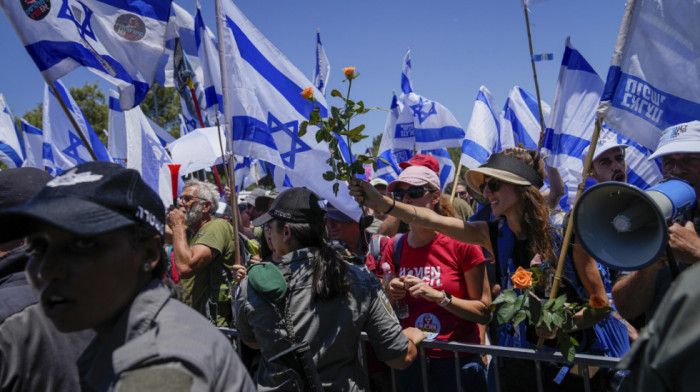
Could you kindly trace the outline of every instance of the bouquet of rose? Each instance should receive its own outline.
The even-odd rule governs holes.
[[[514,289],[504,289],[492,303],[492,312],[498,307],[497,318],[500,325],[512,321],[513,325],[517,326],[523,321],[527,319],[529,323],[537,328],[538,335],[557,339],[557,346],[566,359],[571,362],[575,357],[575,351],[579,343],[569,333],[577,330],[574,315],[583,308],[583,317],[588,320],[592,320],[593,312],[603,312],[611,310],[603,299],[593,294],[587,304],[581,305],[567,302],[567,295],[563,295],[544,301],[535,294],[533,288],[546,283],[541,279],[544,275],[539,266],[534,266],[529,270],[519,267],[510,278],[513,284]]]

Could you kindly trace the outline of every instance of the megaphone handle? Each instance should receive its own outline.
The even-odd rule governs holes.
[[[667,244],[666,249],[667,259],[668,265],[670,269],[672,277],[672,280],[676,280],[674,279],[680,274],[680,270],[678,266],[678,264],[673,253],[671,246]]]

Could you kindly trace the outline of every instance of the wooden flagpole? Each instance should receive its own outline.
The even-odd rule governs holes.
[[[529,18],[527,5],[523,7],[525,16],[527,31],[528,41],[534,80],[536,91],[539,113],[539,119],[541,127],[541,131],[540,136],[538,143],[538,152],[541,148],[543,143],[545,132],[543,115],[540,92],[539,87],[534,57],[532,41],[531,36]]]

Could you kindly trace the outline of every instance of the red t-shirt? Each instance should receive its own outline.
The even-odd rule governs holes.
[[[398,276],[411,275],[422,279],[434,289],[447,291],[455,298],[467,299],[467,284],[464,278],[464,273],[473,267],[485,261],[482,250],[479,246],[463,243],[439,233],[430,243],[417,249],[412,247],[407,243],[408,234],[404,236]],[[406,295],[405,300],[409,307],[409,317],[401,321],[403,328],[415,327],[424,331],[429,338],[437,340],[480,344],[480,338],[477,324],[460,318],[438,305],[438,303]],[[393,266],[393,258],[394,238],[385,246],[381,262],[387,262]],[[453,357],[453,352],[432,349],[425,352],[432,357]]]

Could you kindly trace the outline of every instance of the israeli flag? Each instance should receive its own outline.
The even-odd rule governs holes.
[[[164,0],[81,0],[44,1],[34,2],[10,0],[0,0],[0,5],[30,55],[47,81],[53,82],[79,66],[84,66],[118,86],[122,97],[122,108],[127,109],[138,105],[144,98],[154,77],[164,49],[165,31],[172,1]]]
[[[400,98],[403,102],[402,121],[411,116],[413,121],[413,129],[415,140],[415,150],[429,150],[453,147],[461,147],[465,134],[464,130],[449,110],[439,103],[428,99],[415,93],[403,94]]]
[[[327,144],[315,142],[315,127],[309,127],[308,132],[300,138],[297,134],[299,124],[308,118],[314,107],[300,95],[302,90],[313,84],[254,27],[233,3],[227,1],[222,4],[223,15],[218,16],[225,22],[226,29],[220,38],[224,45],[227,73],[232,76],[231,106],[234,149],[236,154],[264,160],[274,164],[277,170],[282,169],[293,186],[306,186],[325,199],[336,199],[331,184],[323,180],[323,174],[331,168],[326,162],[330,155]],[[337,198],[341,201],[338,206],[346,214],[356,219],[361,215],[361,209],[349,195],[346,184],[341,183]],[[326,101],[317,89],[315,95],[323,117],[327,116]],[[276,182],[277,188],[282,189],[285,182]],[[280,176],[276,173],[275,177],[279,181]]]
[[[550,127],[546,130],[542,151],[547,157],[547,164],[558,169],[566,185],[567,195],[561,199],[560,206],[567,211],[574,203],[578,185],[582,177],[584,151],[590,144],[595,124],[596,111],[604,85],[602,80],[581,54],[571,43],[570,38],[567,38],[550,119]],[[628,168],[628,182],[645,189],[659,181],[661,174],[657,165],[646,161],[651,151],[603,126],[599,139],[616,139],[618,143],[630,145],[625,151]]]
[[[45,89],[42,120],[44,129],[45,142],[50,144],[57,175],[79,164],[93,160],[89,152],[61,106],[58,100],[54,95],[52,90],[46,84]],[[90,145],[98,160],[108,162],[112,161],[104,145],[92,128],[68,91],[58,79],[53,84],[67,106],[82,133]]]
[[[15,168],[22,167],[25,157],[24,145],[23,140],[16,127],[15,120],[5,100],[4,96],[0,93],[0,160],[11,168]]]
[[[697,22],[700,18],[700,0],[675,1],[663,0],[644,1],[630,0],[627,5],[608,73],[600,109],[608,125],[622,134],[650,149],[656,149],[663,129],[681,123],[700,119],[700,78],[698,78],[700,37],[697,33]]]
[[[196,129],[196,123],[194,120],[190,121],[182,114],[178,114],[180,137],[181,137],[187,134],[193,130]]]
[[[26,159],[23,165],[25,167],[32,167],[47,171],[50,174],[55,175],[55,170],[51,146],[44,141],[44,134],[42,130],[30,124],[23,119],[20,119],[26,153]]]
[[[320,30],[317,29],[316,58],[316,65],[314,71],[314,78],[313,83],[316,88],[325,96],[325,95],[330,73],[330,64],[323,47],[321,42],[320,35]]]
[[[538,104],[536,96],[515,85],[511,91],[503,109],[503,117],[500,128],[501,132],[500,137],[502,149],[518,146],[521,142],[524,148],[538,150],[538,146],[541,130]],[[545,124],[550,115],[550,106],[542,101],[543,118],[545,119]]]
[[[469,168],[475,168],[486,162],[490,155],[501,150],[499,141],[500,129],[500,119],[493,109],[493,99],[490,92],[485,86],[481,86],[479,90],[462,146],[462,152],[460,164]]]
[[[155,81],[160,85],[166,87],[176,87],[174,76],[174,51],[178,40],[184,53],[188,57],[195,76],[194,79],[198,81],[203,81],[203,69],[198,56],[198,48],[196,42],[196,35],[195,20],[191,14],[176,3],[172,3],[168,24],[166,28],[165,39],[165,49],[159,63],[155,77]]]
[[[401,108],[396,95],[394,92],[382,137],[378,151],[378,156],[386,160],[389,164],[377,159],[377,169],[374,176],[383,179],[388,182],[396,180],[401,170],[394,156],[394,149],[395,145],[394,141],[398,118],[400,114]],[[401,150],[399,157],[410,155],[408,150]],[[410,154],[412,157],[412,149],[411,147]]]
[[[138,171],[145,183],[149,185],[160,197],[166,207],[172,206],[172,185],[171,176],[167,164],[173,162],[152,128],[147,118],[139,107],[134,108],[123,112],[125,127],[127,153],[126,162],[126,167]]]
[[[126,136],[126,125],[124,113],[121,109],[119,101],[119,96],[118,91],[110,90],[108,106],[109,110],[108,117],[108,127],[107,148],[108,152],[111,157],[113,162],[119,164],[126,168],[127,153]]]
[[[195,37],[198,55],[203,74],[203,80],[204,96],[204,100],[200,104],[205,112],[210,125],[215,125],[219,112],[222,112],[223,108],[222,88],[220,66],[216,40],[212,32],[208,29],[204,23],[199,2],[200,1],[196,1],[195,30]]]
[[[442,149],[428,150],[424,150],[419,153],[433,156],[439,162],[440,168],[438,175],[440,180],[441,191],[447,184],[453,180],[455,173],[455,167],[451,157],[447,149],[443,148]]]
[[[412,73],[410,57],[410,49],[408,49],[406,55],[404,56],[403,63],[401,78],[401,83],[402,91],[405,95],[413,92],[412,77]]]
[[[259,160],[245,157],[239,157],[237,156],[233,158],[235,162],[234,167],[234,175],[236,183],[235,186],[237,193],[248,188],[254,184],[258,184],[258,181],[261,175],[265,173],[264,166]]]

